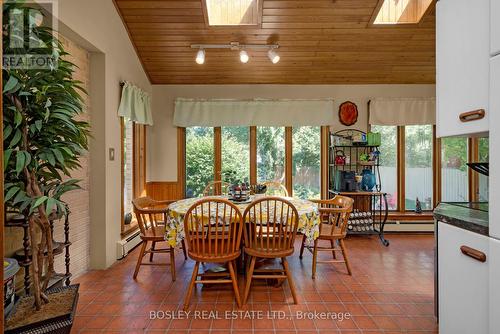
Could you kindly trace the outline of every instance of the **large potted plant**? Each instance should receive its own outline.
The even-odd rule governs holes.
[[[87,122],[79,120],[79,116],[83,111],[83,102],[80,94],[85,94],[78,81],[73,79],[74,64],[64,59],[67,55],[62,45],[50,28],[29,24],[24,33],[29,34],[30,38],[49,46],[50,54],[54,61],[49,68],[3,68],[4,157],[5,203],[6,209],[18,211],[29,222],[31,257],[32,295],[21,299],[6,322],[6,332],[28,332],[37,329],[37,333],[52,333],[69,332],[78,296],[77,285],[48,291],[49,283],[55,272],[54,265],[53,242],[49,219],[53,216],[65,215],[68,207],[62,196],[69,191],[79,188],[77,180],[71,179],[70,172],[80,167],[79,159],[88,149],[89,126]],[[3,44],[4,54],[19,54],[24,51],[11,48],[12,34],[16,34],[16,29],[12,29],[13,22],[9,20],[13,9],[26,10],[20,2],[6,2],[3,11]],[[29,22],[40,18],[40,12],[33,8],[27,11],[27,16]],[[41,52],[48,53],[46,48]]]

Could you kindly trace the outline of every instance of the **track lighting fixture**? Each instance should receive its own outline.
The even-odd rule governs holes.
[[[272,49],[271,48],[268,52],[268,56],[272,63],[275,64],[279,62],[280,61],[280,57],[277,52]]]
[[[204,64],[205,60],[205,51],[204,49],[200,49],[197,53],[196,59],[196,63],[200,65]]]
[[[244,50],[241,50],[240,53],[240,61],[243,63],[247,63],[249,61],[249,57],[248,53]]]
[[[268,50],[267,53],[268,57],[274,65],[280,61],[280,56],[275,50],[279,48],[278,44],[263,45],[255,44],[250,44],[240,45],[239,42],[232,42],[229,44],[195,44],[191,45],[191,49],[198,49],[196,59],[196,63],[200,64],[204,64],[205,60],[205,49],[227,49],[235,51],[239,51],[240,61],[243,63],[247,63],[250,59],[248,54],[247,49],[253,49]]]

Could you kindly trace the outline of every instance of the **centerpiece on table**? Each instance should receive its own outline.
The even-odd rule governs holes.
[[[245,202],[250,200],[250,187],[248,183],[244,182],[242,183],[236,183],[230,186],[229,189],[229,199],[235,202]]]
[[[267,186],[264,184],[259,184],[251,185],[247,182],[236,182],[230,186],[228,194],[229,196],[229,200],[240,203],[245,202],[249,202],[251,199],[251,195],[261,195],[265,194],[267,190]]]

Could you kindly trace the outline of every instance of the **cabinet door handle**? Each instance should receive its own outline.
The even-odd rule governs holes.
[[[466,246],[461,246],[460,249],[463,254],[481,262],[486,262],[486,254],[480,251],[470,247]]]
[[[483,109],[480,109],[476,110],[462,113],[459,117],[461,122],[468,122],[483,119],[485,116],[485,110]]]

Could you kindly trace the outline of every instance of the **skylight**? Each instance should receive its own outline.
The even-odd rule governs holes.
[[[414,24],[420,22],[433,0],[381,0],[382,4],[381,4],[377,15],[372,24]]]
[[[259,22],[259,0],[205,0],[206,8],[208,19],[208,24],[211,26],[226,26],[249,25],[257,25]]]

